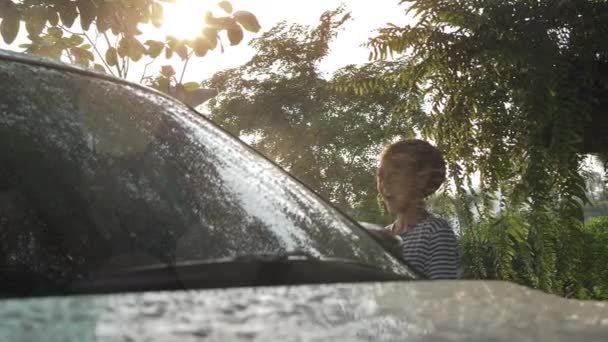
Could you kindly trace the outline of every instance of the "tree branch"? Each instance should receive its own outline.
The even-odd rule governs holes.
[[[127,57],[121,57],[122,71],[122,78],[126,79],[128,66],[127,63],[128,61]],[[124,37],[123,33],[116,37],[116,44],[114,45],[118,47],[120,40],[122,40]]]
[[[101,34],[103,35],[105,39],[107,44],[108,44],[108,48],[110,47],[114,47],[114,45],[112,45],[106,33],[104,32]],[[116,67],[117,70],[119,77],[123,78],[122,77],[122,72],[117,62]]]
[[[60,28],[65,31],[73,35],[82,35],[84,34],[77,33],[70,30],[64,26],[63,25],[59,25]]]
[[[74,58],[73,57],[70,51],[68,50],[70,49],[65,49],[64,51],[70,62],[70,64],[75,64]]]
[[[129,71],[130,63],[130,59],[127,55],[124,59],[125,67],[123,68],[124,72],[124,77],[126,80]]]
[[[193,52],[191,51],[186,60],[185,61],[182,71],[179,81],[179,84],[181,84],[187,67],[189,61],[191,57]]]
[[[139,83],[142,83],[145,77],[147,71],[147,67],[153,63],[156,59],[156,57],[149,62],[144,65],[144,69],[141,77]]]
[[[97,48],[96,43],[93,42],[87,34],[83,31],[83,34],[92,46],[100,59],[108,70],[112,75],[112,76],[116,76],[115,75],[111,69],[111,68],[106,62],[103,55],[100,52]]]

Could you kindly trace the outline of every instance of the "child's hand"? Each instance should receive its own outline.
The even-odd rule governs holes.
[[[390,230],[384,229],[367,229],[385,248],[399,254],[400,239],[394,234]]]

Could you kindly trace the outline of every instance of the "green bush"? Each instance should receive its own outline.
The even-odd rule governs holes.
[[[464,277],[472,279],[495,279],[515,281],[522,283],[527,283],[522,277],[525,273],[522,269],[524,254],[522,250],[526,248],[526,240],[528,233],[528,229],[521,217],[511,214],[504,214],[499,217],[488,219],[462,230],[459,241]]]
[[[581,258],[580,271],[582,290],[580,296],[582,298],[597,299],[608,300],[608,216],[604,216],[591,219],[586,223],[583,231],[582,252]]]
[[[494,279],[511,281],[566,297],[582,299],[608,300],[608,237],[608,216],[593,218],[577,228],[566,230],[555,229],[559,234],[543,238],[557,250],[552,260],[554,268],[549,273],[551,287],[542,287],[542,280],[538,275],[543,273],[536,269],[534,258],[535,242],[539,238],[532,236],[534,231],[524,215],[510,213],[504,213],[498,217],[494,217],[482,220],[460,232],[459,244],[462,264],[465,277],[471,279]],[[558,225],[559,221],[549,217],[547,225]]]

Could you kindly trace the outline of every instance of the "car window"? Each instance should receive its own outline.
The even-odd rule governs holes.
[[[135,86],[121,84],[69,71],[14,62],[0,61],[0,169],[0,267],[5,270],[18,269],[55,278],[80,277],[92,271],[158,263],[225,258],[251,254],[302,251],[324,257],[341,257],[376,265],[390,272],[409,274],[407,270],[351,222],[269,162],[192,110],[162,96]]]

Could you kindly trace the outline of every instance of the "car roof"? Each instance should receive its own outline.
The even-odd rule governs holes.
[[[0,61],[7,61],[49,68],[68,72],[105,80],[124,85],[135,87],[155,94],[174,101],[182,103],[177,99],[167,94],[153,88],[108,74],[85,68],[76,65],[63,63],[46,57],[12,51],[4,49],[0,49]],[[195,111],[191,106],[188,106]]]

